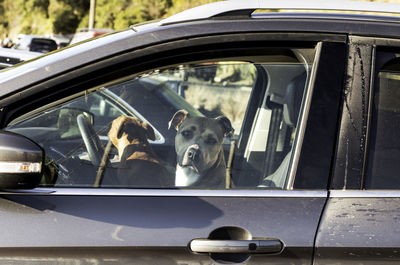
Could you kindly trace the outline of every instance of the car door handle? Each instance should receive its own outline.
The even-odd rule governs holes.
[[[195,239],[190,242],[189,246],[192,251],[196,253],[260,253],[267,254],[278,253],[282,250],[283,246],[282,242],[278,239],[246,240],[224,240],[202,239]]]

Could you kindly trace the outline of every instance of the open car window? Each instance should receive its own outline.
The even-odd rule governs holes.
[[[93,88],[49,104],[21,116],[12,121],[6,129],[29,137],[44,148],[46,156],[41,186],[73,187],[178,188],[200,188],[215,189],[238,188],[285,188],[303,100],[312,66],[313,50],[272,49],[267,55],[249,59],[228,58],[177,65],[151,71],[144,74],[128,76],[113,83]]]

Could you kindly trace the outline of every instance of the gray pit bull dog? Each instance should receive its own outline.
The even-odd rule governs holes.
[[[175,186],[180,187],[218,187],[225,188],[226,168],[224,154],[222,145],[224,137],[234,131],[228,118],[221,116],[216,118],[198,117],[190,117],[187,111],[183,110],[178,110],[169,123],[169,128],[173,127],[177,130],[177,134],[175,138],[175,148],[177,155],[177,162],[175,182]]]

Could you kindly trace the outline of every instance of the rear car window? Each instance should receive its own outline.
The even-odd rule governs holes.
[[[377,75],[377,79],[372,97],[372,107],[369,146],[368,153],[369,153],[368,166],[365,182],[366,189],[400,189],[400,178],[397,176],[400,171],[400,139],[398,135],[398,131],[400,127],[400,63],[399,58],[388,61],[380,70]]]

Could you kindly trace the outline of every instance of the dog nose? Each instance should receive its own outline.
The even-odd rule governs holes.
[[[198,150],[196,149],[189,149],[187,155],[189,159],[194,160],[196,157]]]
[[[183,163],[183,164],[187,164],[191,163],[188,161],[194,161],[199,158],[198,157],[200,152],[199,146],[196,144],[192,144],[194,145],[189,146],[184,156]]]

